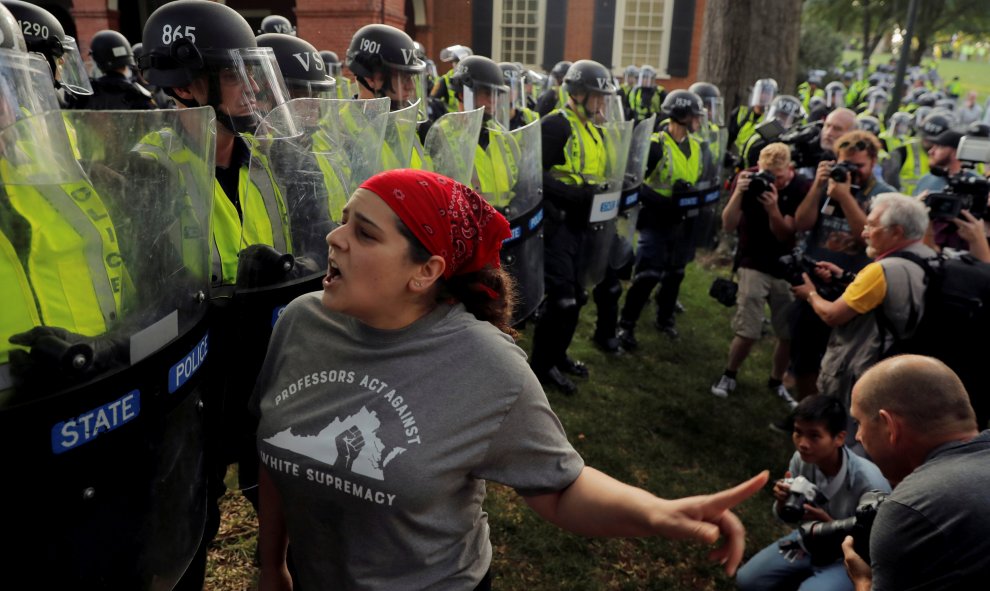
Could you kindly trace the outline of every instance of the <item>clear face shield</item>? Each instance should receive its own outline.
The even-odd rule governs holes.
[[[802,114],[789,109],[779,108],[775,106],[771,106],[767,113],[767,119],[769,120],[776,119],[785,129],[789,129],[801,119]]]
[[[505,82],[509,88],[509,95],[510,109],[518,111],[526,106],[525,99],[526,94],[525,83],[525,77],[518,72],[510,71],[505,74]]]
[[[886,109],[889,100],[884,96],[880,95],[874,95],[869,98],[867,111],[874,113],[883,113]]]
[[[207,79],[198,79],[197,84],[208,84],[208,104],[216,109],[219,122],[234,133],[253,134],[259,123],[271,110],[287,101],[289,94],[279,68],[272,49],[267,47],[230,50],[212,50],[204,53],[205,63],[208,74]]]
[[[638,86],[645,88],[652,88],[655,86],[656,72],[652,70],[647,69],[643,69],[640,73],[638,79]]]
[[[338,98],[336,88],[336,83],[334,78],[328,76],[325,81],[318,81],[295,79],[286,79],[285,81],[290,97],[294,99],[301,98],[334,99]]]
[[[724,107],[724,100],[720,97],[708,97],[702,99],[705,105],[706,114],[708,122],[712,123],[719,127],[723,127],[725,124]]]
[[[59,110],[58,100],[51,82],[51,76],[47,61],[38,54],[27,54],[0,48],[0,129],[8,127],[22,119],[47,112]]]
[[[93,89],[82,57],[80,53],[75,39],[66,35],[63,47],[64,52],[62,56],[56,59],[57,68],[54,77],[71,93],[78,96],[87,96],[93,94]]]
[[[832,88],[830,89],[826,89],[826,94],[825,99],[827,108],[833,109],[845,106],[845,93],[844,89],[838,88]]]
[[[475,88],[463,87],[463,111],[468,112],[480,108],[484,108],[486,125],[490,122],[505,130],[509,129],[510,92],[508,87],[495,87],[479,85]]]
[[[607,94],[590,92],[586,101],[589,118],[597,125],[605,125],[611,123],[621,122],[625,120],[625,114],[622,103],[622,99],[616,94]]]
[[[776,96],[776,88],[773,84],[766,80],[760,80],[754,85],[749,102],[750,107],[761,107],[766,108]]]
[[[911,131],[911,122],[910,118],[897,118],[892,123],[890,130],[894,137],[901,138],[909,135]]]
[[[387,96],[391,101],[390,110],[399,110],[419,102],[422,106],[421,111],[425,113],[425,77],[422,71],[401,70],[396,68],[389,68],[384,73],[387,78],[378,96]],[[424,120],[421,115],[420,120]]]

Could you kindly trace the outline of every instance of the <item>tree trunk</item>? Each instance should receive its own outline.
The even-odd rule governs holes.
[[[707,0],[705,12],[698,77],[719,87],[724,97],[726,112],[747,100],[749,88],[757,79],[771,77],[777,81],[782,94],[794,94],[800,33],[801,0],[753,0],[747,3],[736,0]]]
[[[871,42],[871,34],[872,16],[870,10],[870,5],[869,0],[864,0],[862,5],[863,19],[862,42],[863,42],[861,63],[865,66],[869,64],[873,49]]]

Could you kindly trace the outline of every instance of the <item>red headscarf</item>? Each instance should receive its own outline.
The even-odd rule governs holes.
[[[380,173],[364,182],[361,186],[382,198],[431,254],[442,257],[446,263],[444,278],[475,272],[489,265],[497,269],[500,265],[500,250],[503,241],[510,236],[509,225],[505,218],[476,192],[465,185],[436,173],[411,169],[398,169]]]

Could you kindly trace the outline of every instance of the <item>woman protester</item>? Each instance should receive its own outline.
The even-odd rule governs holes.
[[[257,440],[262,464],[260,522],[262,590],[347,588],[406,589],[489,589],[491,584],[489,526],[482,508],[486,479],[512,486],[539,515],[564,529],[588,536],[660,536],[722,544],[710,553],[732,576],[742,557],[745,533],[740,520],[729,509],[755,493],[767,480],[767,472],[717,494],[667,500],[619,482],[587,466],[570,444],[540,385],[511,336],[512,280],[499,265],[499,249],[509,234],[507,221],[470,188],[433,172],[394,169],[371,178],[354,193],[344,210],[342,224],[328,235],[329,267],[322,291],[293,300],[277,323],[253,402],[261,417]],[[285,558],[290,538],[294,577],[290,577]]]

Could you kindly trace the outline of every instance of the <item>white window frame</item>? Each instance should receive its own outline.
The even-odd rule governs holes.
[[[502,52],[503,28],[502,20],[504,5],[503,0],[493,0],[493,19],[492,58],[494,62],[508,61]],[[537,63],[523,65],[535,68],[540,67],[544,50],[544,43],[546,24],[546,14],[547,0],[537,0],[537,6],[536,25],[537,29],[535,58]]]
[[[675,0],[664,0],[663,20],[662,25],[662,34],[660,42],[661,52],[655,65],[659,78],[667,79],[671,78],[668,71],[673,12]],[[612,61],[617,64],[616,68],[623,68],[629,65],[634,65],[638,67],[644,64],[629,64],[622,54],[622,49],[624,38],[624,27],[626,12],[627,0],[617,0],[615,17],[614,34],[612,53]],[[648,61],[644,63],[653,66],[655,64]]]

